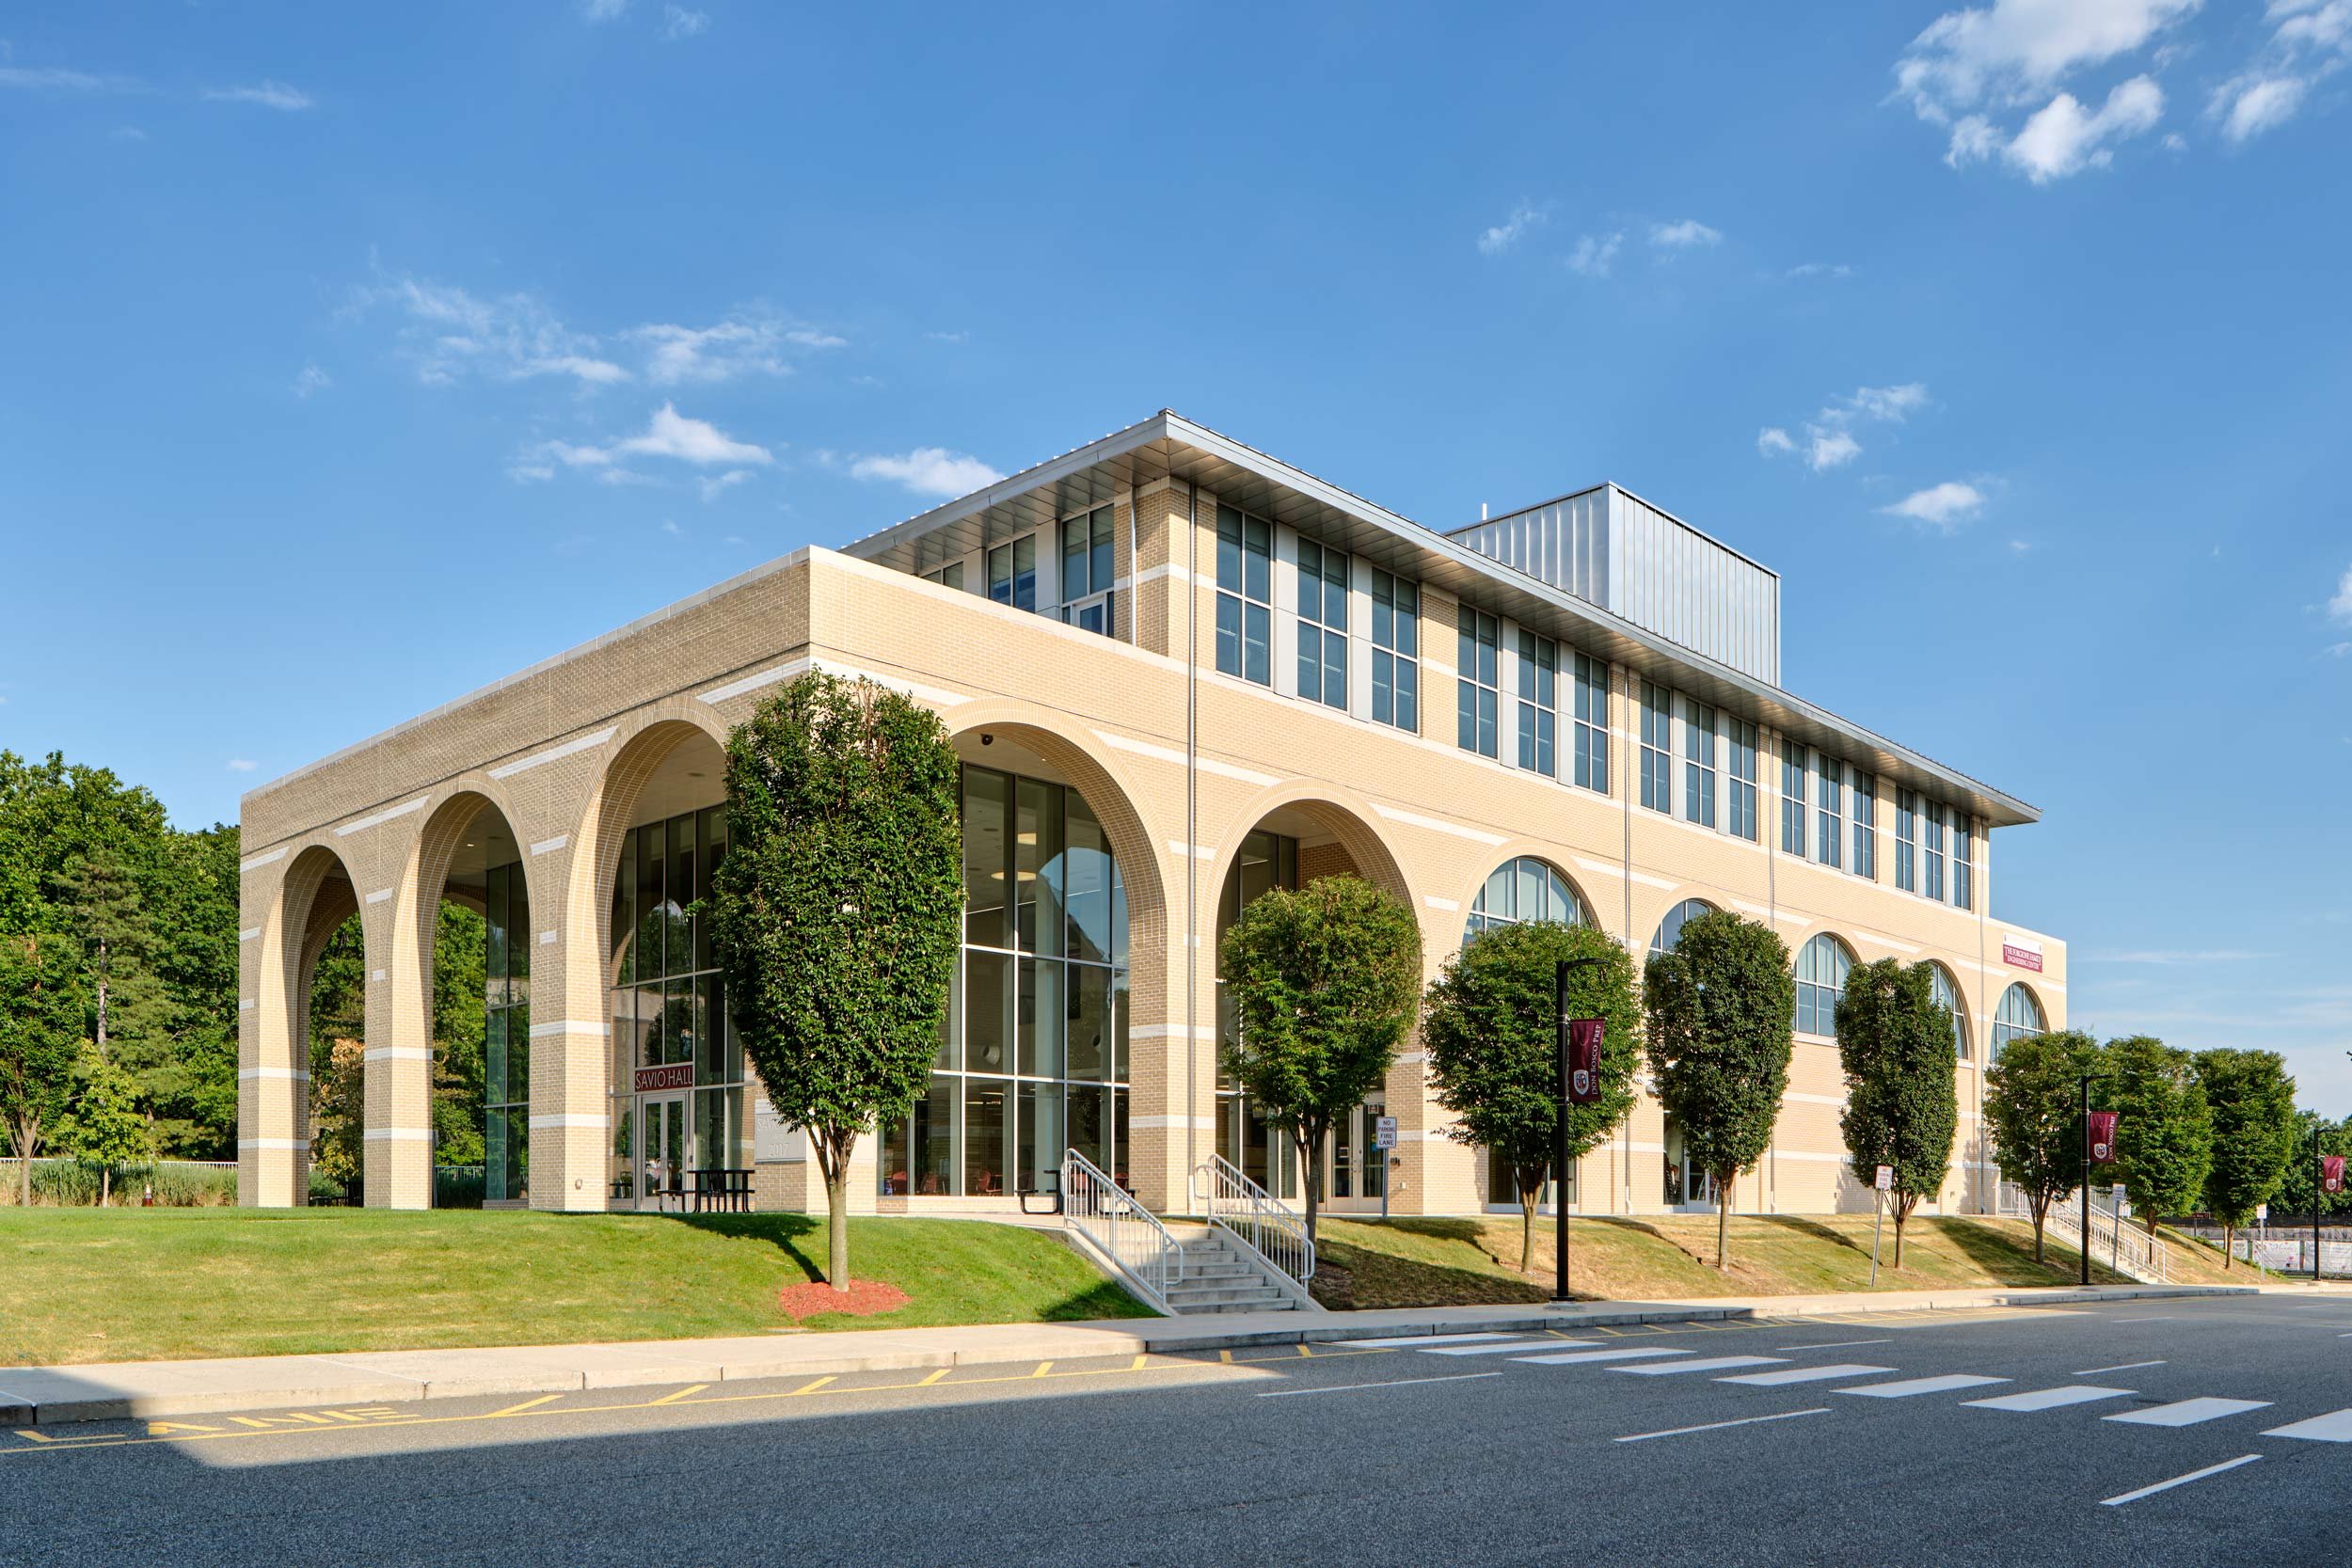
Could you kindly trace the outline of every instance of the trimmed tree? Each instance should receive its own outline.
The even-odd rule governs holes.
[[[850,1290],[847,1180],[856,1138],[908,1112],[928,1085],[961,941],[962,878],[957,754],[936,715],[884,687],[814,672],[793,681],[731,734],[727,748],[728,851],[716,871],[708,909],[717,956],[741,1043],[780,1118],[807,1132],[826,1185],[829,1220],[828,1278],[838,1291]]]
[[[1835,1027],[1849,1100],[1839,1123],[1856,1177],[1882,1164],[1892,1169],[1890,1200],[1896,1229],[1893,1267],[1901,1269],[1906,1224],[1921,1198],[1939,1193],[1947,1180],[1958,1113],[1955,1086],[1956,1051],[1950,1010],[1934,1000],[1931,967],[1924,963],[1907,967],[1892,958],[1852,967],[1837,1008]]]
[[[2290,1162],[2296,1157],[2298,1123],[2294,1101],[2295,1085],[2279,1053],[2218,1048],[2195,1054],[2194,1070],[2207,1101],[2212,1125],[2211,1163],[2204,1184],[2204,1206],[2224,1227],[2225,1269],[2232,1265],[2235,1230],[2252,1222],[2259,1208],[2280,1193]]]
[[[2105,1048],[2107,1107],[2116,1110],[2116,1174],[2153,1238],[2161,1216],[2187,1212],[2201,1203],[2211,1164],[2213,1132],[2209,1108],[2188,1051],[2169,1047],[2153,1037],[2137,1036],[2110,1040]]]
[[[1687,922],[1674,949],[1649,957],[1644,987],[1647,1006],[1647,1050],[1661,1101],[1682,1133],[1687,1159],[1712,1176],[1718,1196],[1718,1269],[1728,1269],[1728,1220],[1737,1175],[1756,1164],[1768,1147],[1785,1086],[1793,1042],[1794,980],[1787,946],[1770,927],[1727,911],[1714,911]]]
[[[84,1044],[76,1067],[80,1091],[60,1128],[58,1142],[86,1164],[96,1167],[99,1178],[97,1205],[103,1208],[111,1201],[111,1179],[116,1165],[152,1158],[153,1130],[137,1106],[136,1085],[128,1072],[91,1044]]]
[[[1221,964],[1239,1029],[1225,1053],[1228,1071],[1271,1126],[1289,1133],[1305,1170],[1307,1227],[1311,1241],[1316,1231],[1323,1146],[1335,1123],[1384,1083],[1399,1043],[1413,1025],[1420,1002],[1422,963],[1419,926],[1410,909],[1393,895],[1352,875],[1320,878],[1295,892],[1273,889],[1250,903],[1221,941]]]
[[[1559,1124],[1556,967],[1562,959],[1597,959],[1570,971],[1570,1017],[1601,1017],[1605,1025],[1597,1101],[1567,1106],[1569,1157],[1577,1160],[1606,1138],[1631,1108],[1640,1020],[1631,958],[1619,942],[1593,927],[1543,922],[1492,927],[1467,942],[1427,991],[1421,1032],[1437,1100],[1454,1117],[1447,1137],[1496,1150],[1509,1166],[1522,1214],[1521,1271],[1532,1267],[1534,1214],[1545,1177],[1555,1158]]]
[[[2083,1149],[2078,1078],[2103,1070],[2102,1051],[2095,1040],[2080,1031],[2065,1030],[2011,1039],[1985,1073],[1984,1115],[2000,1173],[2024,1195],[2034,1227],[2036,1262],[2045,1261],[2044,1226],[2052,1206],[2075,1190],[2081,1180]]]
[[[19,1165],[20,1203],[31,1204],[31,1164],[44,1140],[63,1119],[68,1107],[73,1063],[80,1045],[83,1003],[75,982],[78,967],[72,945],[63,938],[18,934],[0,936],[0,1126],[4,1124]]]

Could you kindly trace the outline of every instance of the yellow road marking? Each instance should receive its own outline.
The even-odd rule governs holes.
[[[1295,1347],[1298,1356],[1305,1358],[1311,1358],[1315,1354],[1311,1346],[1304,1342],[1300,1342]]]
[[[1136,1355],[1129,1369],[1131,1370],[1144,1370],[1149,1358],[1149,1353],[1142,1353]]]
[[[1029,1376],[1035,1378],[1041,1378],[1047,1375],[1055,1362],[1049,1360],[1041,1362]]]
[[[677,1402],[710,1386],[707,1384],[698,1384],[684,1387],[652,1402],[653,1405],[666,1405]],[[811,1389],[819,1385],[810,1385]]]
[[[26,1429],[18,1429],[16,1435],[35,1443],[46,1444],[56,1440],[39,1433]]]
[[[945,1379],[952,1369],[948,1368],[941,1368],[931,1372],[914,1386],[920,1387],[930,1386]]]
[[[1226,1349],[1218,1352],[1221,1362],[1232,1365],[1234,1359],[1232,1350]]]
[[[509,1417],[540,1407],[563,1397],[561,1394],[548,1394],[489,1414],[495,1417]]]
[[[828,1374],[815,1379],[791,1392],[794,1397],[815,1393],[836,1380],[835,1374]],[[657,1402],[672,1402],[667,1400]],[[693,1402],[714,1402],[706,1401]]]

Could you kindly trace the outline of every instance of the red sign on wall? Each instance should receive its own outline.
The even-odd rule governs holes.
[[[693,1087],[694,1066],[690,1062],[639,1068],[635,1069],[634,1085],[636,1091],[641,1093]]]
[[[2095,1111],[2089,1113],[2090,1158],[2093,1164],[2112,1163],[2116,1157],[2114,1143],[2118,1113],[2111,1111]]]
[[[1575,1103],[1589,1103],[1600,1099],[1599,1069],[1605,1024],[1600,1018],[1570,1020],[1568,1023],[1569,1071],[1569,1100]]]
[[[2344,1189],[2345,1156],[2323,1156],[2321,1160],[2321,1184],[2324,1191],[2331,1194],[2340,1192]]]
[[[2005,937],[2002,945],[2002,958],[2005,964],[2037,973],[2043,971],[2042,952],[2039,943],[2020,937]]]

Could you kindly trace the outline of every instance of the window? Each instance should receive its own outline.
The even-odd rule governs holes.
[[[1902,891],[1916,891],[1915,866],[1917,812],[1917,797],[1915,791],[1899,787],[1896,793],[1897,815],[1896,819],[1896,886]]]
[[[1550,777],[1556,774],[1555,741],[1557,670],[1557,644],[1524,628],[1519,633],[1518,767]]]
[[[1935,1004],[1947,1009],[1951,1015],[1953,1038],[1958,1060],[1969,1060],[1969,1048],[1965,1022],[1964,1007],[1950,972],[1939,963],[1931,962],[1931,995]]]
[[[1956,816],[1954,820],[1953,902],[1960,909],[1973,909],[1973,819],[1964,816]]]
[[[1298,628],[1298,694],[1343,711],[1347,706],[1346,653],[1348,557],[1301,539],[1297,582]]]
[[[1271,685],[1270,659],[1271,524],[1220,504],[1218,511],[1216,630],[1216,667],[1220,672],[1263,685]]]
[[[1834,1036],[1836,1010],[1853,961],[1851,954],[1836,937],[1824,932],[1811,939],[1801,951],[1796,964],[1796,1028],[1799,1033],[1821,1036]]]
[[[1997,1007],[1991,1032],[1990,1058],[1997,1063],[2007,1044],[2017,1038],[2042,1034],[2046,1027],[2043,1013],[2035,996],[2023,983],[2013,983],[2006,990]]]
[[[1499,754],[1499,624],[1496,618],[1463,605],[1460,610],[1457,697],[1459,747],[1491,758]]]
[[[1708,827],[1715,826],[1717,768],[1716,710],[1687,697],[1682,700],[1684,772],[1683,813],[1688,820]]]
[[[1573,657],[1575,735],[1574,741],[1574,784],[1605,794],[1609,792],[1608,738],[1608,668],[1605,663],[1580,653]]]
[[[1036,610],[1036,536],[1031,534],[988,550],[989,594],[993,601],[1025,610]]]
[[[1216,986],[1218,1045],[1215,1147],[1228,1161],[1278,1197],[1295,1198],[1300,1185],[1299,1162],[1293,1142],[1278,1130],[1270,1129],[1263,1111],[1243,1095],[1225,1066],[1228,1052],[1238,1042],[1238,1023],[1222,974],[1220,956]],[[1221,890],[1217,918],[1218,952],[1224,933],[1237,921],[1246,907],[1275,887],[1295,891],[1300,885],[1297,840],[1262,829],[1248,832]]]
[[[1373,571],[1373,626],[1372,630],[1373,719],[1418,734],[1418,585],[1394,578],[1383,571]]]
[[[484,886],[485,1011],[483,1092],[485,1202],[519,1202],[529,1197],[530,964],[532,947],[526,875],[519,862],[487,868]]]
[[[1062,522],[1061,591],[1063,601],[1061,618],[1065,623],[1106,635],[1114,634],[1113,592],[1113,507],[1105,505]]]
[[[1717,912],[1711,905],[1697,899],[1684,899],[1669,911],[1655,932],[1648,950],[1652,955],[1672,951],[1678,943],[1683,927],[1692,920],[1703,914]]]
[[[1641,740],[1641,804],[1650,809],[1671,815],[1672,760],[1671,756],[1672,694],[1653,682],[1644,681],[1642,687]]]
[[[1726,721],[1729,752],[1728,829],[1735,835],[1752,842],[1757,841],[1759,830],[1757,815],[1758,743],[1757,727],[1754,723],[1730,717]]]
[[[1782,850],[1802,859],[1806,855],[1806,828],[1805,810],[1806,782],[1805,749],[1788,745],[1784,752],[1782,832]]]
[[[1925,846],[1925,896],[1941,902],[1945,893],[1945,808],[1938,802],[1929,802],[1926,812]]]
[[[965,587],[965,562],[959,559],[933,571],[923,574],[924,579],[936,583],[952,590],[962,591]]]
[[[1815,852],[1822,864],[1836,868],[1841,864],[1843,839],[1843,764],[1818,752],[1815,756],[1818,783],[1818,816]]]
[[[1562,873],[1545,862],[1532,857],[1519,857],[1496,869],[1479,890],[1465,926],[1465,943],[1485,930],[1502,926],[1549,921],[1570,925],[1588,925],[1592,923],[1584,903]]]
[[[1858,876],[1874,880],[1876,877],[1876,778],[1872,775],[1856,771],[1852,779],[1853,871]]]

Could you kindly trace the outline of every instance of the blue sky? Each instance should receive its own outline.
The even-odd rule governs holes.
[[[1756,6],[1430,18],[1422,8],[903,8],[554,1],[532,7],[55,7],[1,23],[0,538],[12,634],[0,643],[0,746],[104,763],[156,788],[183,825],[233,817],[241,789],[801,543],[837,544],[1168,405],[1438,527],[1610,477],[1766,561],[1785,576],[1784,673],[1789,688],[2042,805],[2046,820],[1995,840],[1995,914],[2070,940],[2077,1024],[2287,1051],[2310,1103],[2352,1113],[2352,910],[2343,782],[2352,759],[2352,0],[2085,0],[1859,7],[1832,21]]]

